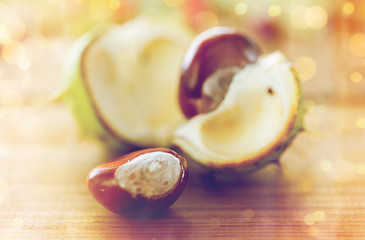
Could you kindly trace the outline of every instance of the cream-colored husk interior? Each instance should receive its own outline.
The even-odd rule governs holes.
[[[185,50],[189,43],[191,37],[172,27],[154,23],[144,19],[138,19],[114,28],[100,38],[96,40],[86,52],[83,59],[83,65],[86,83],[89,87],[98,115],[111,130],[124,139],[140,145],[166,145],[168,138],[175,127],[184,119],[179,110],[177,99],[177,92],[181,61]]]
[[[233,164],[258,157],[283,140],[280,136],[287,131],[298,107],[298,88],[296,80],[291,69],[291,65],[280,52],[275,52],[269,55],[261,57],[257,63],[245,67],[235,75],[224,99],[217,109],[211,112],[194,117],[175,132],[174,142],[199,161],[208,164]]]
[[[168,153],[159,151],[144,154],[137,157],[131,161],[120,166],[116,171],[114,176],[119,186],[130,193],[135,199],[138,195],[149,198],[158,197],[163,195],[175,187],[180,177],[181,168],[179,159]]]

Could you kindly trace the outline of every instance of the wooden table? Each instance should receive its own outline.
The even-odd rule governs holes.
[[[180,199],[166,212],[152,219],[130,219],[111,213],[99,205],[89,194],[85,185],[86,174],[96,165],[107,160],[108,156],[102,147],[79,136],[73,117],[62,105],[52,105],[39,109],[14,109],[1,113],[0,120],[0,239],[224,239],[365,239],[365,129],[365,106],[329,106],[312,108],[305,119],[309,130],[297,137],[294,143],[282,158],[280,167],[272,165],[254,174],[233,181],[222,181],[204,175],[200,175],[193,171],[187,187]]]

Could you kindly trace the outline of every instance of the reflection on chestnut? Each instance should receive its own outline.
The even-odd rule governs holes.
[[[87,182],[89,190],[93,197],[103,206],[113,212],[133,216],[149,216],[158,213],[167,208],[177,200],[184,190],[187,180],[188,175],[187,164],[184,158],[171,150],[163,148],[154,148],[137,151],[123,156],[116,161],[103,164],[93,169],[88,175]]]
[[[256,63],[259,53],[259,49],[257,45],[242,34],[232,28],[224,27],[217,27],[208,30],[202,33],[193,41],[184,58],[180,82],[179,95],[179,100],[182,111],[187,118],[191,118],[201,113],[209,112],[217,108],[224,98],[230,84],[234,75],[248,64]]]

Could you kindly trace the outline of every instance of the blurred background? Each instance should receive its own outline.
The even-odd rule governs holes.
[[[50,0],[1,0],[0,8],[0,116],[5,114],[7,108],[28,105],[44,100],[59,84],[62,74],[60,67],[65,53],[72,42],[89,29],[101,22],[110,21],[121,23],[142,14],[170,16],[184,22],[198,33],[210,27],[221,25],[237,27],[256,40],[267,53],[280,48],[287,54],[299,72],[307,98],[317,104],[344,102],[358,103],[363,99],[365,66],[365,2],[360,0],[341,0],[327,1],[305,0],[296,1],[276,0],[228,0],[224,1],[214,0],[66,0],[62,1]]]
[[[344,139],[348,132],[363,135],[365,124],[365,114],[361,111],[350,111],[354,107],[361,107],[365,102],[365,0],[301,0],[297,1],[275,0],[113,0],[0,0],[0,157],[5,158],[15,153],[19,146],[32,148],[34,152],[38,143],[40,157],[48,149],[50,144],[61,148],[66,146],[68,150],[81,142],[73,117],[59,105],[50,108],[37,106],[45,105],[51,96],[60,86],[62,81],[64,56],[73,42],[93,26],[106,21],[121,23],[140,15],[168,16],[182,21],[197,33],[214,26],[232,26],[240,29],[258,42],[265,53],[281,49],[293,63],[303,84],[304,99],[311,114],[306,118],[307,134],[301,141],[311,148],[317,149],[316,154],[303,156],[303,150],[293,148],[291,159],[300,154],[309,161],[286,165],[297,171],[308,168],[323,174],[332,174],[338,164],[338,169],[350,169],[348,175],[365,174],[365,166],[362,161],[348,164],[337,152],[333,153],[332,148],[343,149]],[[361,142],[351,140],[346,142],[353,149],[362,149]],[[328,106],[337,106],[334,110],[328,111]],[[330,133],[339,138],[328,138]]]

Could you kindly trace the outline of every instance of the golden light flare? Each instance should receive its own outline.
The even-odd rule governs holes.
[[[363,77],[361,73],[357,72],[353,72],[350,76],[351,81],[354,83],[360,83],[363,79]]]
[[[105,10],[109,10],[107,4],[109,2],[95,1],[91,1],[88,6],[89,6],[88,9],[89,14],[92,18],[93,19],[97,21],[105,21],[107,18],[108,20],[109,13]]]
[[[309,213],[305,215],[304,220],[305,224],[310,226],[315,224],[316,222],[320,222],[325,220],[325,213],[322,211],[318,211],[320,210],[313,212],[309,212]]]
[[[8,34],[9,32],[10,37],[13,41],[17,41],[22,39],[25,35],[27,30],[26,25],[22,19],[17,17],[13,17],[6,20],[6,27]]]
[[[327,25],[328,21],[328,14],[325,8],[315,5],[314,6],[308,7],[300,6],[293,9],[290,13],[290,22],[293,27],[297,29],[301,29],[302,30],[310,28],[311,29],[318,30],[323,28]]]
[[[272,5],[268,8],[268,12],[269,16],[274,17],[279,17],[277,16],[281,15],[282,11],[282,8],[278,5]]]
[[[11,38],[9,33],[8,33],[6,28],[5,25],[0,24],[0,44],[5,45],[9,44],[11,42]]]
[[[359,175],[365,175],[365,164],[359,164],[355,166],[355,172]]]
[[[365,34],[361,33],[357,33],[350,38],[348,46],[350,51],[352,55],[362,58],[365,57]]]
[[[109,0],[108,3],[108,8],[113,11],[117,10],[121,8],[121,2],[118,0]]]
[[[17,41],[13,41],[8,44],[5,45],[2,52],[2,56],[5,61],[11,64],[17,64],[19,60],[25,56],[26,54],[26,50],[22,43]]]
[[[246,4],[242,2],[240,2],[236,4],[235,7],[235,13],[238,15],[243,15],[247,12],[248,8]]]
[[[168,5],[166,6],[177,8],[183,6],[185,2],[185,0],[164,0],[165,5]]]
[[[361,129],[365,129],[365,118],[363,117],[359,118],[356,120],[356,127]]]
[[[314,6],[307,8],[304,15],[304,19],[306,24],[309,28],[316,29],[321,29],[326,26],[328,19],[328,14],[326,10],[323,7],[319,6]]]
[[[293,67],[295,68],[298,73],[299,77],[302,81],[306,81],[309,80],[314,77],[317,71],[317,66],[315,62],[312,58],[305,56],[304,56],[297,58],[293,63]]]
[[[320,169],[324,172],[331,172],[333,169],[333,165],[331,161],[324,159],[325,160],[321,160],[319,165]]]
[[[350,15],[354,13],[355,9],[355,5],[351,2],[345,2],[342,7],[342,12],[346,15]]]

